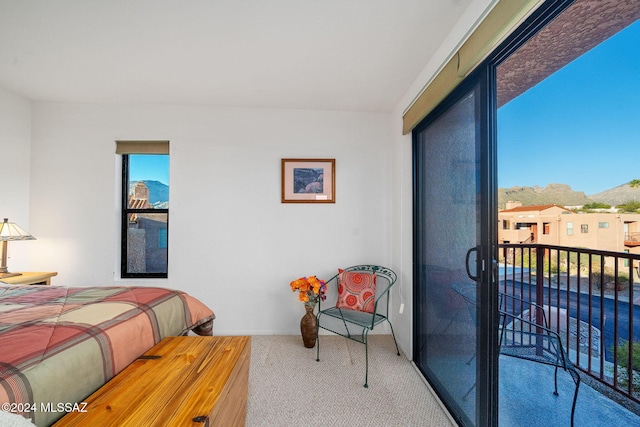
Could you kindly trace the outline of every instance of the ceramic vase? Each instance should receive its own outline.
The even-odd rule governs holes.
[[[300,327],[304,345],[307,348],[311,348],[315,347],[316,342],[317,326],[317,320],[314,314],[314,307],[305,305],[306,313],[302,318],[300,322]]]

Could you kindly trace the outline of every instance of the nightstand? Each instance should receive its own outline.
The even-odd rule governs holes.
[[[8,284],[17,285],[51,285],[51,278],[57,275],[57,272],[23,272],[19,275],[5,278],[0,277],[0,281]]]

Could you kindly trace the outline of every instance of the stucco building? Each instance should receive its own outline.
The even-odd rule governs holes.
[[[499,211],[498,243],[534,243],[601,250],[608,251],[634,253],[640,253],[640,214],[622,213],[578,213],[554,204],[531,206],[522,206],[518,203],[509,202],[505,210]]]

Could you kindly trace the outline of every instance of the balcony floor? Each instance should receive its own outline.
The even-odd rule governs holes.
[[[499,406],[500,426],[532,426],[536,425],[557,426],[569,426],[572,400],[575,386],[569,374],[562,371],[558,372],[558,396],[553,396],[553,367],[505,356],[500,357],[499,385],[500,401]],[[623,426],[640,425],[640,417],[589,386],[583,381],[580,386],[576,407],[574,423],[576,427],[593,426]],[[587,375],[580,373],[583,379]]]

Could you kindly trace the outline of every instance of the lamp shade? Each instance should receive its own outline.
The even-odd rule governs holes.
[[[35,240],[36,238],[26,231],[14,223],[8,222],[8,218],[4,218],[4,222],[0,223],[0,241],[7,241],[30,240]]]
[[[10,223],[6,217],[0,225],[0,250],[1,254],[0,263],[0,279],[17,275],[21,273],[9,273],[7,267],[7,263],[8,241],[35,240],[35,237],[14,223]]]

